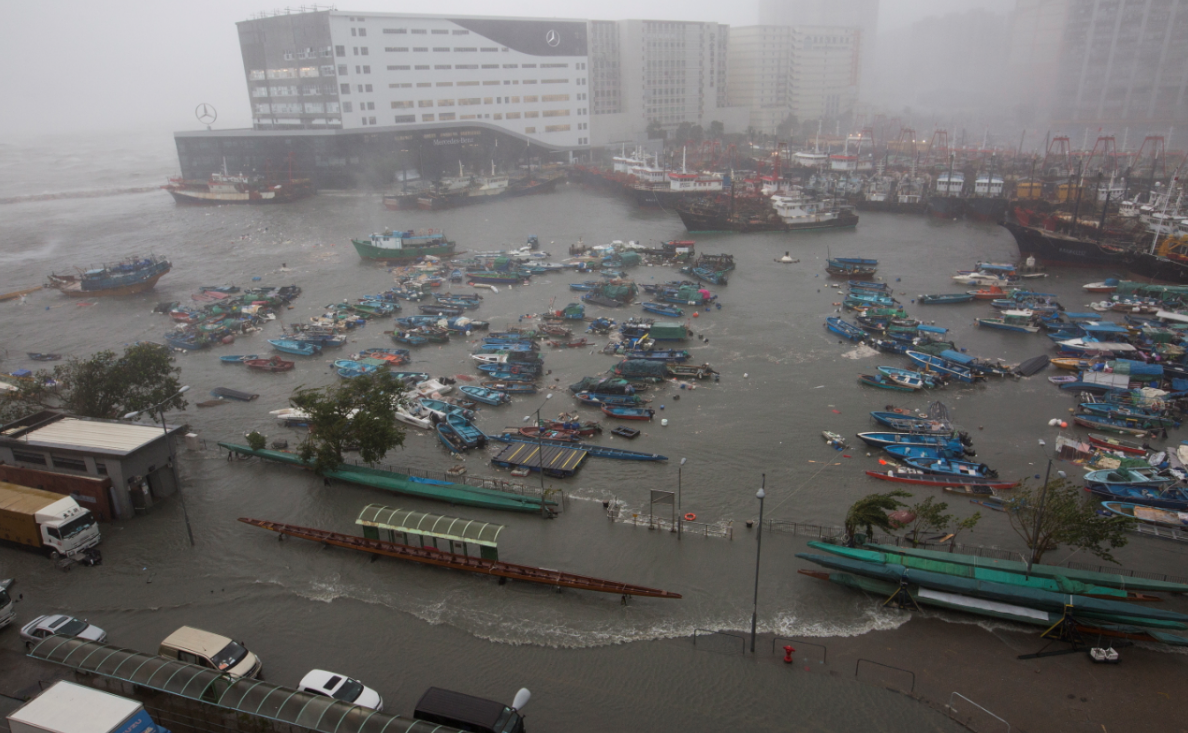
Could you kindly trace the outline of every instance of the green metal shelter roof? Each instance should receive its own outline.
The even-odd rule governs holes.
[[[490,547],[497,547],[497,537],[504,528],[504,525],[483,522],[371,504],[364,508],[357,519],[356,524],[391,530]]]
[[[423,721],[381,713],[324,696],[307,693],[258,680],[232,678],[212,669],[101,643],[60,636],[51,636],[36,644],[29,653],[30,657],[215,706],[220,708],[324,733],[457,733],[457,729]]]

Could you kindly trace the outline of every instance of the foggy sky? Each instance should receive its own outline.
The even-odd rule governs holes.
[[[0,30],[0,53],[9,72],[0,81],[4,109],[0,116],[0,141],[50,133],[133,131],[169,136],[174,130],[199,129],[192,110],[201,102],[213,104],[219,113],[216,129],[251,127],[251,117],[235,24],[259,12],[280,9],[284,4],[222,0],[194,2],[139,0],[55,0],[47,2],[7,2]],[[605,0],[595,3],[547,0],[510,0],[496,5],[487,0],[442,0],[431,5],[433,13],[609,19],[641,18],[712,21],[738,26],[757,23],[757,1],[729,3],[718,0]],[[904,27],[928,15],[982,6],[1003,13],[1013,5],[1012,0],[882,0],[879,15],[880,30]],[[335,6],[341,11],[426,12],[428,7],[382,0],[344,0]]]

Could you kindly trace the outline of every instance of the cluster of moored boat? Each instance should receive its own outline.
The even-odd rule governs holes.
[[[190,297],[194,305],[184,305],[178,301],[158,303],[153,312],[168,314],[177,325],[162,336],[171,348],[188,351],[205,349],[217,344],[233,344],[236,335],[258,329],[263,322],[276,319],[276,311],[285,307],[301,294],[301,289],[294,285],[271,288],[255,288],[244,291],[233,285],[203,286]]]

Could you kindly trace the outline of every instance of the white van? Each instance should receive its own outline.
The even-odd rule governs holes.
[[[259,675],[262,665],[261,660],[253,653],[247,650],[241,643],[220,635],[184,625],[162,641],[158,652],[160,656],[202,666],[220,671],[234,678],[254,678]]]

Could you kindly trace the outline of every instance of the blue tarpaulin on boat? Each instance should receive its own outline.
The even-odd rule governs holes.
[[[948,361],[964,365],[968,365],[977,361],[975,357],[971,357],[956,351],[950,350],[944,350],[937,356]]]
[[[929,333],[944,334],[948,333],[949,329],[941,327],[934,326],[923,324],[917,325],[917,330]]]
[[[1114,363],[1116,372],[1129,370],[1124,372],[1134,376],[1162,376],[1163,372],[1163,367],[1159,364],[1149,364],[1144,362],[1124,359],[1117,359]]]
[[[1095,321],[1101,319],[1101,314],[1093,312],[1070,312],[1066,311],[1061,314],[1064,318],[1071,320],[1086,320]]]
[[[1174,378],[1171,381],[1172,388],[1177,392],[1188,392],[1188,379]],[[1168,395],[1170,398],[1172,395]]]
[[[1109,322],[1097,322],[1089,323],[1079,324],[1079,328],[1086,333],[1099,336],[1103,334],[1129,334],[1128,329],[1121,325]]]

